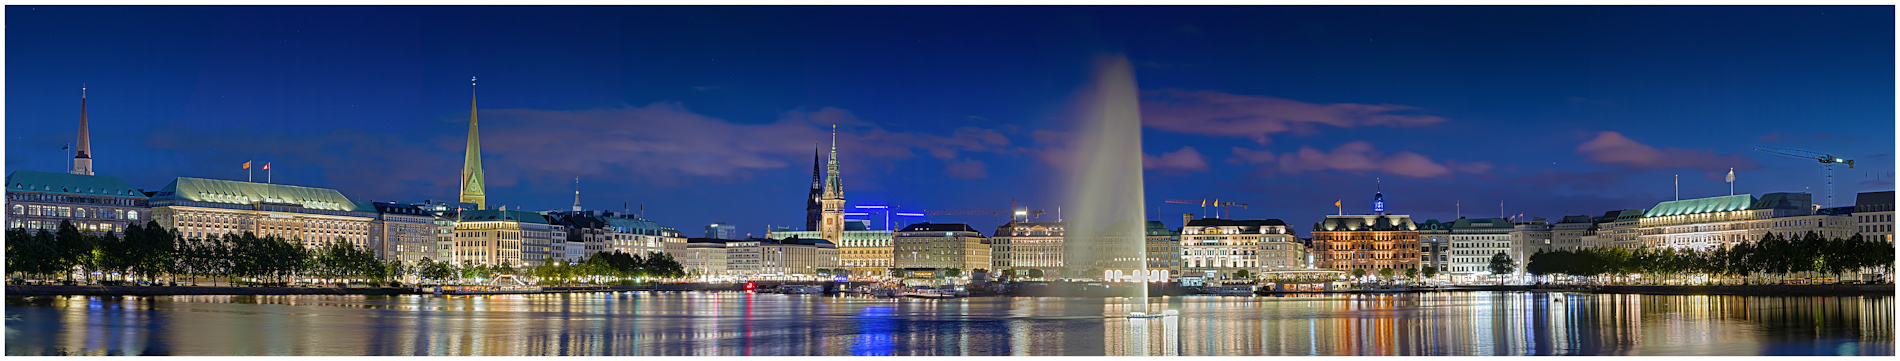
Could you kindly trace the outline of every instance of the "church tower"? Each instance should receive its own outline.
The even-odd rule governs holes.
[[[826,163],[826,176],[823,183],[823,190],[820,200],[823,210],[822,214],[823,222],[820,228],[822,238],[834,242],[841,242],[844,228],[844,221],[843,208],[845,203],[839,169],[836,147],[836,125],[833,130],[831,150]]]
[[[80,175],[94,175],[93,166],[90,151],[89,128],[86,109],[86,101],[85,90],[82,86],[82,102],[81,121],[79,127],[75,154],[73,160],[73,166],[70,173]]]
[[[825,148],[821,142],[814,142],[814,156],[812,176],[813,177],[807,199],[807,214],[804,231],[819,231],[823,216],[823,208],[820,200],[823,196],[823,182],[825,159]]]
[[[472,203],[476,205],[478,210],[485,210],[485,197],[484,174],[482,170],[476,110],[476,98],[473,91],[475,78],[471,77],[471,114],[464,168],[459,185],[460,191],[459,201],[465,203]]]

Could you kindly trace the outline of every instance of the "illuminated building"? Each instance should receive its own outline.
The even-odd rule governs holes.
[[[685,253],[674,257],[685,268],[689,275],[706,275],[719,276],[728,274],[727,257],[727,243],[733,240],[714,238],[692,238],[687,240]]]
[[[80,230],[90,232],[121,232],[129,224],[141,224],[149,220],[147,195],[117,177],[19,170],[8,174],[5,184],[9,210],[8,228],[43,229],[56,232],[61,220],[70,221]]]
[[[1797,239],[1812,230],[1829,239],[1850,237],[1854,232],[1854,218],[1847,214],[1817,213],[1811,202],[1812,195],[1804,193],[1768,193],[1758,199],[1748,194],[1662,202],[1647,211],[1639,222],[1639,243],[1648,248],[1672,248],[1707,251],[1720,247],[1730,247],[1745,242],[1759,241],[1764,235],[1771,233]]]
[[[818,269],[833,269],[838,267],[839,261],[838,249],[831,241],[814,238],[800,238],[794,237],[780,240],[762,240],[757,243],[759,260],[758,267],[758,274],[763,275],[792,276],[815,276]]]
[[[837,267],[847,270],[850,276],[870,276],[885,275],[886,271],[894,266],[892,244],[894,232],[885,230],[867,230],[862,222],[850,222],[840,236],[841,240],[833,241],[839,255],[839,263]],[[804,238],[817,239],[822,237],[822,231],[775,231],[768,234],[770,239]]]
[[[1595,224],[1592,217],[1586,215],[1564,216],[1559,222],[1551,225],[1552,236],[1549,250],[1573,250],[1584,248],[1583,238]]]
[[[1056,270],[1064,267],[1065,222],[1025,222],[1012,220],[1012,222],[999,226],[990,239],[991,257],[992,259],[990,269],[1000,272],[1011,270],[1016,276],[1026,276],[1030,269]]]
[[[161,225],[189,238],[202,239],[227,233],[236,234],[251,232],[259,236],[275,236],[300,242],[303,246],[316,249],[338,240],[369,249],[370,222],[376,217],[374,209],[358,209],[359,205],[333,189],[183,177],[179,177],[150,197],[151,215]]]
[[[1180,234],[1182,275],[1199,275],[1210,278],[1229,278],[1242,269],[1256,275],[1268,270],[1283,270],[1304,267],[1303,248],[1298,238],[1284,222],[1278,219],[1256,220],[1231,220],[1212,218],[1203,218],[1187,222]]]
[[[73,164],[70,174],[92,176],[94,173],[91,155],[92,153],[90,145],[89,128],[86,106],[86,99],[84,89],[82,86],[82,104],[80,124],[79,126],[76,146],[73,159]]]
[[[736,226],[730,224],[718,223],[714,223],[707,226],[704,233],[704,238],[723,239],[736,239],[738,236]]]
[[[524,250],[524,243],[550,244],[553,239],[565,239],[565,230],[549,217],[538,213],[522,211],[466,210],[459,213],[454,231],[453,261],[458,264],[467,261],[477,264],[495,266],[509,265],[518,269],[531,266],[547,259],[524,259],[524,253],[534,250]],[[536,256],[545,257],[546,253],[545,249],[536,252]]]
[[[1364,269],[1371,275],[1376,275],[1379,269],[1392,269],[1399,275],[1406,269],[1418,268],[1419,262],[1418,253],[1419,247],[1417,226],[1408,215],[1389,215],[1384,212],[1384,201],[1382,193],[1374,193],[1375,211],[1370,215],[1328,215],[1325,220],[1316,223],[1313,232],[1314,268],[1341,270]]]
[[[990,267],[990,246],[987,242],[987,238],[966,224],[918,223],[906,227],[895,234],[893,242],[896,268],[914,269],[940,269],[957,268],[962,270],[966,276],[973,270]]]
[[[374,251],[382,260],[399,260],[409,264],[413,264],[425,258],[435,257],[438,249],[436,233],[435,217],[421,205],[407,204],[398,204],[394,202],[363,202],[358,204],[358,208],[368,211],[374,211],[374,217],[370,222],[370,242]]]
[[[1866,192],[1857,194],[1853,215],[1856,225],[1856,231],[1869,239],[1883,240],[1889,242],[1894,242],[1894,191],[1886,191],[1884,192]]]
[[[822,220],[817,230],[821,232],[821,238],[834,241],[842,240],[845,224],[843,209],[845,202],[840,175],[836,146],[836,133],[834,125],[832,144],[826,164],[826,174],[819,202],[822,208],[821,215]]]
[[[1448,271],[1450,267],[1452,223],[1446,223],[1435,220],[1429,220],[1415,225],[1418,233],[1420,267],[1434,267],[1442,273]]]
[[[1504,218],[1480,218],[1478,219],[1460,219],[1450,224],[1451,233],[1447,236],[1448,258],[1447,267],[1441,268],[1440,273],[1452,275],[1454,279],[1461,279],[1465,277],[1490,273],[1489,265],[1491,258],[1500,253],[1511,253],[1514,241],[1512,234],[1516,227],[1514,223]]]

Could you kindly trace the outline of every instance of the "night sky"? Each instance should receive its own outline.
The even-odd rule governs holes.
[[[477,77],[488,204],[526,210],[567,209],[580,176],[582,205],[594,210],[646,206],[645,216],[698,237],[704,224],[728,221],[757,236],[768,226],[802,226],[813,148],[836,123],[847,197],[851,205],[896,205],[909,209],[1006,209],[1011,197],[1054,218],[1065,191],[1078,94],[1089,81],[1091,61],[1102,54],[1126,54],[1134,64],[1142,100],[1148,217],[1178,228],[1182,212],[1202,213],[1202,207],[1162,203],[1166,199],[1218,199],[1250,204],[1229,218],[1287,220],[1303,236],[1342,199],[1346,214],[1369,214],[1374,187],[1383,187],[1390,213],[1433,219],[1493,217],[1503,213],[1551,218],[1650,206],[1672,199],[1672,176],[1680,174],[1682,199],[1726,195],[1725,172],[1737,170],[1736,193],[1825,192],[1820,163],[1749,150],[1764,145],[1833,153],[1859,163],[1835,170],[1836,206],[1852,205],[1853,193],[1894,189],[1894,10],[1891,6],[1175,7],[622,6],[174,7],[6,6],[6,170],[65,171],[79,116],[81,83],[87,86],[96,171],[154,191],[180,176],[244,180],[243,161],[271,162],[276,183],[333,188],[358,201],[453,200],[463,158],[472,76]],[[1005,220],[999,216],[938,216],[930,221],[969,223],[986,233]]]

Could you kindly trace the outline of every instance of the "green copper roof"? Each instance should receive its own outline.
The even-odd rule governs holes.
[[[338,191],[332,189],[223,180],[179,177],[155,194],[152,201],[171,200],[184,200],[202,202],[247,205],[258,203],[291,204],[310,209],[342,211],[359,211],[358,204],[350,200]]]
[[[477,210],[465,210],[460,213],[460,221],[464,222],[483,221],[514,221],[530,223],[549,224],[547,217],[539,213],[524,211]]]
[[[118,177],[44,172],[21,170],[9,174],[6,179],[6,190],[13,191],[63,194],[74,195],[145,198],[145,195]]]
[[[1644,217],[1653,217],[1720,212],[1751,209],[1756,201],[1752,195],[1746,194],[1661,202],[1644,213]]]

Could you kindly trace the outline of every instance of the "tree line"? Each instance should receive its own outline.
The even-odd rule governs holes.
[[[63,279],[69,283],[92,284],[97,273],[100,281],[129,281],[135,277],[146,281],[197,284],[200,280],[249,285],[285,284],[294,279],[317,279],[326,283],[398,284],[397,280],[409,275],[424,283],[463,283],[502,274],[513,274],[517,271],[510,265],[489,266],[467,261],[458,264],[425,258],[411,265],[398,260],[382,261],[373,251],[339,239],[317,248],[304,247],[300,241],[273,236],[258,236],[250,232],[191,239],[151,222],[129,225],[121,234],[85,232],[63,220],[56,231],[17,228],[6,230],[5,263],[9,281],[17,283],[26,279]],[[643,257],[616,252],[599,253],[579,263],[538,267],[529,271],[534,275],[549,279],[569,280],[578,276],[601,278],[676,278],[684,275],[683,267],[666,253],[653,252]]]
[[[527,273],[541,280],[543,284],[554,283],[569,284],[577,282],[594,283],[628,283],[643,279],[671,279],[686,276],[685,268],[669,254],[661,252],[648,252],[645,256],[614,251],[610,253],[606,252],[598,252],[578,262],[550,262],[529,269]]]
[[[1759,241],[1706,251],[1684,250],[1669,248],[1652,249],[1594,248],[1539,252],[1529,257],[1524,271],[1537,275],[1563,275],[1587,277],[1593,282],[1629,282],[1632,274],[1652,275],[1664,280],[1673,280],[1699,274],[1715,277],[1741,277],[1748,280],[1759,280],[1772,275],[1778,284],[1791,276],[1804,275],[1808,277],[1826,275],[1839,279],[1844,275],[1869,270],[1891,271],[1894,261],[1893,243],[1868,239],[1856,234],[1850,237],[1829,239],[1811,231],[1799,237],[1786,237],[1772,233],[1764,235]]]

